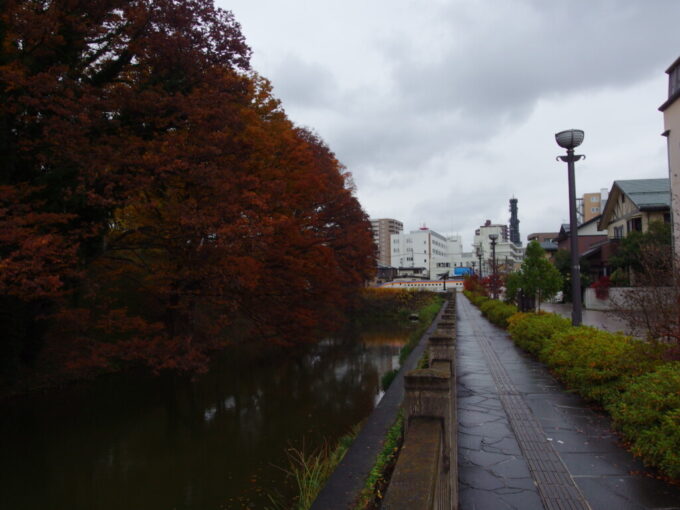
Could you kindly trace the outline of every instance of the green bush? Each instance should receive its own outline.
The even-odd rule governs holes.
[[[582,396],[606,406],[618,399],[632,377],[639,376],[653,369],[661,363],[662,349],[659,345],[642,341],[620,334],[611,333],[587,326],[581,326],[556,332],[545,344],[538,357],[546,363],[557,377],[570,387],[578,391]]]
[[[511,304],[504,303],[500,301],[490,299],[486,299],[479,307],[484,316],[485,316],[493,323],[503,328],[507,328],[508,324],[508,318],[509,318],[518,312],[517,307]]]
[[[616,427],[631,442],[634,453],[642,457],[646,464],[657,466],[670,477],[680,478],[680,362],[676,361],[659,366],[653,371],[639,377],[628,385],[620,400],[609,407]]]
[[[567,319],[556,314],[540,312],[542,313],[517,313],[508,319],[508,330],[513,340],[518,346],[534,355],[538,355],[545,345],[546,341],[552,337],[556,332],[565,330],[571,327],[571,322]]]
[[[481,294],[470,291],[463,291],[464,295],[470,300],[472,304],[478,307],[487,302],[491,300],[490,298]]]

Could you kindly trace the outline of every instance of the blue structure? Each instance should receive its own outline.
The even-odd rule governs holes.
[[[474,272],[472,268],[468,267],[457,267],[453,269],[453,276],[456,277],[463,277],[472,275]]]

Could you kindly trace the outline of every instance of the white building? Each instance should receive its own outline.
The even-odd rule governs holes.
[[[508,229],[506,225],[500,224],[492,224],[488,221],[475,231],[475,235],[473,243],[475,254],[481,253],[482,266],[481,271],[484,276],[492,272],[492,258],[493,256],[492,243],[489,235],[495,234],[497,237],[495,249],[495,254],[497,267],[503,270],[511,271],[517,269],[521,264],[524,254],[524,248],[508,240]]]
[[[454,235],[446,237],[425,227],[407,233],[391,234],[391,258],[392,266],[399,268],[402,273],[406,272],[426,278],[435,279],[445,273],[449,273],[456,267],[466,266],[471,268],[471,263],[474,259],[471,253],[463,253],[461,237]]]

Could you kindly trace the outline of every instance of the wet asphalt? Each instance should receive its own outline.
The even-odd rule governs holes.
[[[458,294],[457,350],[459,491],[459,509],[464,510],[492,510],[575,509],[588,508],[595,510],[680,509],[680,488],[658,479],[622,447],[606,415],[590,408],[580,397],[567,391],[550,375],[546,368],[515,346],[505,331],[490,324],[463,295]]]

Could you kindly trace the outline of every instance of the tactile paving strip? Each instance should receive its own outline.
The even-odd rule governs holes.
[[[586,510],[590,508],[561,459],[545,436],[544,432],[518,390],[513,383],[493,348],[487,336],[474,324],[478,322],[469,311],[470,304],[464,302],[462,308],[470,320],[477,340],[482,351],[499,394],[502,404],[537,487],[545,508],[549,510]]]

